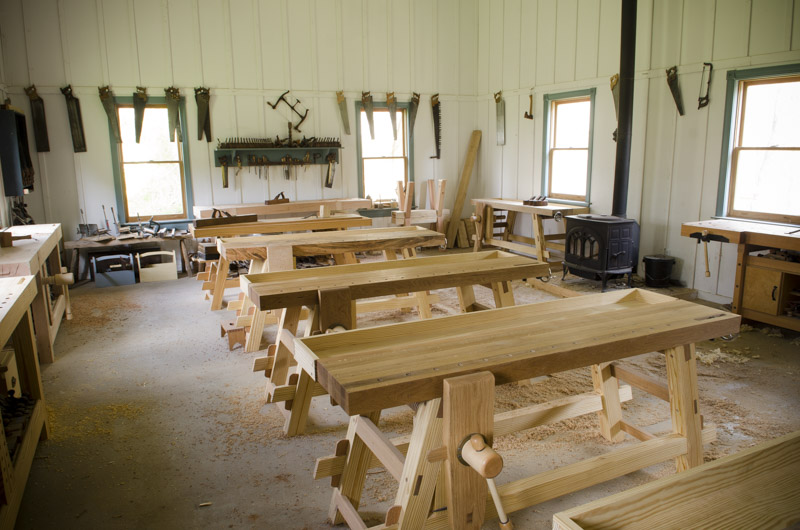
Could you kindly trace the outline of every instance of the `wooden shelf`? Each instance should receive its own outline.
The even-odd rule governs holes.
[[[328,155],[333,154],[337,163],[339,162],[339,152],[341,147],[330,146],[332,147],[290,147],[218,149],[214,151],[214,161],[215,167],[221,167],[220,158],[227,157],[229,168],[237,167],[236,157],[240,156],[242,168],[251,166],[249,157],[254,156],[258,158],[266,157],[268,161],[264,164],[257,163],[252,167],[275,166],[287,165],[281,159],[287,156],[295,160],[303,160],[308,153],[309,161],[303,164],[327,164]],[[293,165],[301,165],[297,161]]]

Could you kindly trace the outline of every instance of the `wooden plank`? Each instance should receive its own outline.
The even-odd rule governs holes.
[[[800,481],[796,480],[797,470],[800,466],[800,430],[675,475],[669,476],[554,515],[554,520],[571,522],[577,529],[590,528],[648,529],[663,526],[679,528],[708,528],[713,527],[733,529],[764,528],[788,528],[800,518]]]
[[[338,326],[343,326],[346,330],[355,329],[356,325],[356,308],[355,301],[348,287],[338,287],[340,288],[322,289],[318,291],[319,300],[318,305],[319,310],[320,328],[323,332]]]
[[[669,401],[669,391],[665,383],[654,378],[629,369],[616,363],[612,363],[611,368],[616,377],[623,380],[629,384],[654,396],[665,401]]]
[[[622,415],[621,411],[618,386],[617,380],[612,371],[610,364],[605,364],[599,365],[595,364],[591,368],[592,377],[595,390],[602,396],[603,408],[597,413],[600,427],[600,431],[603,437],[612,442],[620,442],[625,438],[624,434],[621,430]]]
[[[359,415],[356,419],[356,431],[358,436],[367,446],[373,454],[390,473],[396,480],[400,481],[403,474],[403,470],[405,457],[377,427],[372,421],[367,418]]]
[[[370,199],[352,198],[343,198],[341,199],[325,199],[294,201],[280,204],[268,205],[260,203],[227,204],[203,206],[194,206],[193,211],[195,218],[211,218],[214,209],[225,211],[233,215],[240,215],[255,214],[266,217],[284,217],[293,214],[299,216],[318,213],[320,206],[326,205],[333,211],[346,211],[373,207]]]
[[[676,458],[677,471],[682,471],[703,464],[702,432],[702,423],[698,408],[698,398],[695,350],[694,344],[687,344],[683,346],[670,348],[665,350],[668,383],[670,396],[670,409],[673,427],[673,432],[684,437],[687,442],[687,451]]]
[[[274,234],[297,231],[342,229],[360,227],[367,227],[372,225],[372,219],[355,214],[340,214],[323,218],[284,218],[256,220],[256,216],[245,216],[255,218],[250,222],[227,223],[215,225],[196,227],[189,225],[189,231],[193,238],[218,237],[229,237],[256,234]],[[210,219],[200,219],[196,222],[210,221]]]
[[[464,164],[459,181],[454,205],[451,214],[451,221],[448,225],[446,239],[448,248],[452,248],[455,243],[458,222],[452,222],[460,220],[463,207],[478,151],[481,139],[481,130],[474,130],[471,135]]]
[[[442,440],[447,449],[447,459],[445,463],[445,479],[448,520],[451,528],[458,530],[482,528],[485,510],[485,503],[480,501],[486,498],[488,490],[486,480],[472,469],[461,464],[458,458],[458,450],[464,439],[475,433],[483,435],[488,445],[492,444],[493,431],[494,377],[489,371],[446,379],[443,384],[443,424]]]

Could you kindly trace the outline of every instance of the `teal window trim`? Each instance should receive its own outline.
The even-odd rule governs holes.
[[[716,217],[724,217],[728,215],[727,206],[729,202],[731,158],[733,152],[734,128],[736,124],[735,113],[739,96],[739,81],[794,75],[800,74],[800,63],[795,64],[734,70],[727,71],[727,77],[725,111],[723,126],[723,134],[716,211]]]
[[[552,101],[586,97],[590,97],[590,125],[587,162],[587,168],[586,197],[585,201],[562,199],[554,199],[556,202],[581,206],[589,206],[591,202],[591,179],[593,160],[593,143],[596,88],[577,90],[543,95],[543,145],[541,191],[541,195],[547,195],[549,176],[550,123],[551,117],[550,110]]]
[[[360,113],[363,107],[361,101],[355,100],[355,109],[357,160],[358,193],[359,197],[364,198],[363,170],[361,140],[361,126]],[[409,134],[408,119],[408,114],[410,107],[410,103],[406,102],[397,102],[397,108],[407,110],[403,114],[405,122],[404,130],[406,131],[405,143],[407,147],[408,169],[408,182],[414,182],[414,149],[412,139],[413,137]],[[385,102],[373,102],[373,109],[384,109],[388,107]],[[414,201],[412,198],[412,208]]]
[[[187,219],[175,219],[158,221],[162,227],[183,229],[187,229],[187,224],[192,220],[193,202],[192,181],[189,160],[189,151],[186,116],[185,98],[181,96],[179,117],[183,141],[181,141],[184,182],[184,187],[187,215]],[[122,190],[122,181],[119,148],[114,138],[114,134],[109,123],[108,127],[117,210],[121,225],[136,225],[137,223],[123,221],[128,218]],[[114,97],[115,105],[133,105],[133,96],[129,97]],[[148,104],[159,105],[166,104],[166,97],[148,97]]]

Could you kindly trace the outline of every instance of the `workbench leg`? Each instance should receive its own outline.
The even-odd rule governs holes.
[[[443,420],[442,441],[447,450],[447,459],[444,463],[448,520],[450,528],[454,530],[481,529],[483,524],[488,490],[487,481],[473,469],[462,464],[458,459],[458,449],[466,438],[475,433],[482,434],[488,445],[492,446],[494,419],[494,376],[489,372],[479,372],[473,374],[445,379],[443,385]]]
[[[535,251],[537,260],[543,263],[546,262],[549,255],[546,251],[546,242],[543,227],[542,218],[537,214],[532,212],[532,231],[536,246]]]
[[[484,239],[485,243],[491,245],[491,242],[494,237],[494,208],[490,206],[486,206],[484,212],[485,210],[484,225]]]
[[[456,287],[460,306],[462,314],[475,311],[475,306],[476,300],[473,285],[465,285]]]
[[[44,440],[48,438],[49,428],[48,416],[44,400],[43,388],[36,344],[34,337],[30,308],[21,318],[13,332],[11,337],[20,380],[20,385],[31,398],[42,401],[42,405],[44,412],[44,422],[40,439]]]
[[[703,464],[702,420],[698,410],[699,398],[697,384],[697,375],[694,343],[665,350],[667,374],[670,400],[670,408],[674,433],[679,434],[686,438],[687,444],[687,453],[676,458],[676,467],[678,472]]]
[[[738,245],[737,254],[737,259],[734,286],[734,290],[731,309],[733,313],[740,314],[741,310],[740,311],[743,296],[746,264],[746,258],[748,254],[746,244],[742,243]]]
[[[294,335],[298,326],[301,309],[298,305],[283,310],[278,329],[278,334],[276,342],[275,356],[270,378],[273,385],[278,386],[287,384],[289,376],[289,369],[295,364],[293,356],[287,347],[281,341],[282,330],[287,330]]]
[[[597,412],[599,421],[601,436],[612,442],[620,442],[625,438],[625,434],[621,429],[622,414],[620,402],[618,381],[613,372],[611,363],[606,363],[599,365],[592,365],[591,370],[595,391],[600,394],[601,398],[602,409]]]
[[[182,268],[184,273],[191,277],[193,276],[189,258],[188,251],[186,247],[187,239],[179,239],[178,242],[179,246],[179,250],[181,254],[182,264]]]
[[[225,290],[225,284],[227,279],[229,267],[229,261],[221,255],[218,261],[217,270],[212,299],[211,310],[214,311],[221,309]]]
[[[517,211],[507,211],[506,225],[505,229],[503,233],[502,239],[509,242],[510,237],[513,233],[514,226],[516,221]]]
[[[359,263],[358,262],[354,252],[347,252],[349,253],[335,254],[333,256],[336,265],[353,264]]]
[[[494,282],[491,284],[496,308],[509,307],[514,306],[515,303],[511,281],[504,281],[500,282]]]
[[[429,300],[428,291],[420,291],[415,293],[419,315],[421,319],[428,319],[432,318],[431,305]]]
[[[45,297],[46,293],[41,280],[41,272],[35,276],[38,291],[31,305],[32,315],[35,332],[35,341],[37,346],[39,361],[41,363],[54,363],[54,355],[49,335],[50,324],[49,319],[49,308],[46,306],[50,303]]]
[[[318,290],[319,323],[320,329],[323,333],[332,328],[338,326],[342,326],[348,330],[356,329],[356,302],[347,286],[342,288],[328,289]]]
[[[335,499],[337,493],[349,500],[356,511],[360,504],[360,500],[366,476],[372,456],[371,452],[363,441],[356,435],[358,420],[358,416],[350,417],[350,422],[346,438],[349,443],[349,449],[346,462],[342,473],[339,486],[334,494],[329,512],[329,518],[333,525],[341,524],[344,520],[338,510]],[[377,425],[381,412],[377,411],[364,416]]]
[[[419,405],[415,415],[414,426],[410,441],[396,498],[395,505],[401,506],[399,522],[401,528],[422,528],[429,512],[435,490],[438,496],[445,492],[436,490],[438,484],[443,476],[441,472],[442,462],[429,462],[426,457],[430,451],[441,446],[442,440],[442,419],[437,417],[441,404],[441,398],[435,398]]]
[[[250,325],[250,330],[247,335],[245,347],[245,352],[255,352],[260,350],[263,337],[263,330],[265,326],[266,319],[269,313],[268,311],[255,309]]]
[[[481,205],[475,205],[475,214],[476,218],[475,227],[475,239],[473,245],[473,251],[476,252],[480,251],[482,247],[482,240],[484,232],[483,228],[485,220],[485,208]]]
[[[303,369],[299,370],[297,386],[295,388],[295,394],[291,404],[289,415],[286,419],[284,426],[284,433],[288,436],[304,435],[314,389],[316,382]]]

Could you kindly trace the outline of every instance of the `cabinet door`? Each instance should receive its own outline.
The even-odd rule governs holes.
[[[782,273],[779,271],[751,266],[746,269],[742,307],[748,309],[776,316],[779,312],[780,289]]]

